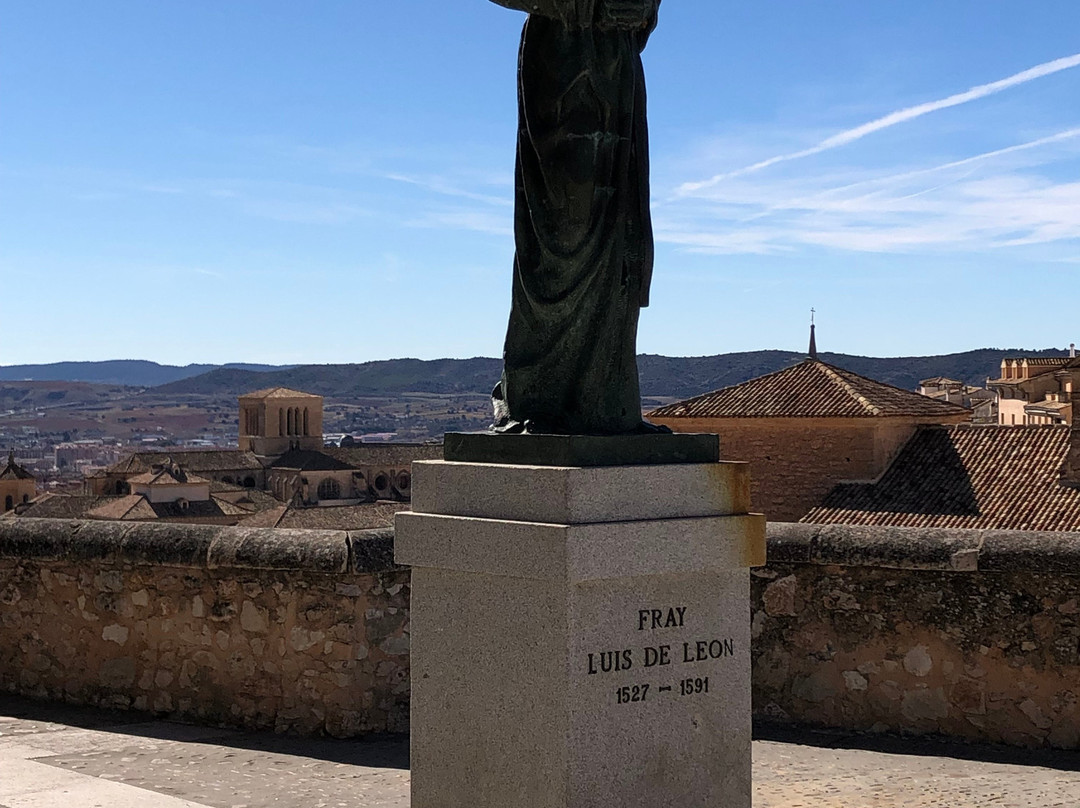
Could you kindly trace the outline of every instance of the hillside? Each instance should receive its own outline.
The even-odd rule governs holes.
[[[501,361],[491,358],[430,360],[399,359],[348,365],[308,365],[262,372],[225,367],[155,388],[155,395],[214,395],[237,396],[263,387],[284,386],[335,398],[415,392],[440,394],[487,393],[499,378]],[[683,398],[738,383],[801,361],[805,355],[797,352],[757,351],[701,357],[668,357],[642,354],[639,358],[642,394],[648,397]],[[914,390],[922,379],[943,375],[980,386],[988,376],[996,376],[1002,357],[1016,354],[1047,356],[1064,355],[1060,350],[987,349],[938,356],[881,358],[822,353],[821,360],[904,389]]]
[[[14,382],[0,381],[0,411],[5,417],[21,413],[64,408],[85,408],[137,395],[140,389],[111,385],[97,385],[88,383],[55,381],[43,382]]]
[[[639,357],[643,396],[684,398],[732,385],[778,370],[803,360],[806,354],[795,352],[762,351],[702,357],[677,358],[645,355]],[[997,377],[1002,357],[1019,355],[1038,356],[1065,356],[1065,351],[1050,349],[1046,350],[998,349],[987,348],[960,353],[934,356],[879,358],[822,352],[818,357],[823,361],[861,375],[905,389],[916,390],[921,380],[941,376],[957,379],[973,385],[984,386],[988,376]]]
[[[234,363],[221,366],[206,364],[193,364],[181,367],[140,360],[111,360],[96,362],[65,362],[37,365],[22,365],[0,366],[0,381],[64,381],[139,387],[158,386],[182,379],[201,375],[220,367],[255,371],[278,370],[280,366]]]
[[[154,393],[166,395],[218,394],[239,395],[256,389],[279,386],[292,388],[329,397],[349,397],[408,392],[423,392],[440,394],[490,392],[501,371],[501,361],[489,357],[462,360],[450,359],[433,360],[399,359],[347,365],[309,365],[268,372],[255,373],[224,369],[212,371],[201,376],[181,380],[158,388]]]

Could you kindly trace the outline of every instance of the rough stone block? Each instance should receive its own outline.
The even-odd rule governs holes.
[[[211,568],[230,567],[265,569],[302,570],[327,574],[347,572],[349,552],[346,533],[339,531],[292,530],[265,528],[234,528],[219,534],[209,548],[208,564]]]

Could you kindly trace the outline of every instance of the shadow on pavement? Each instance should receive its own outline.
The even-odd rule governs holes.
[[[156,717],[152,714],[132,711],[76,706],[49,701],[37,701],[15,696],[0,694],[0,717],[8,717],[30,722],[37,722],[158,740],[197,743],[306,758],[332,763],[405,770],[409,768],[408,736],[386,734],[350,739],[284,736],[268,732],[254,732],[181,723]]]
[[[887,754],[917,756],[950,757],[955,759],[990,763],[1040,767],[1065,771],[1080,771],[1080,752],[1074,751],[1043,749],[1027,749],[1000,745],[965,743],[947,737],[930,735],[911,736],[881,733],[859,732],[785,724],[755,719],[752,736],[757,740],[813,746],[825,749],[856,749]]]

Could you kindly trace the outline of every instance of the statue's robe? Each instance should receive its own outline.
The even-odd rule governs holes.
[[[519,127],[516,170],[515,255],[511,311],[504,351],[504,373],[494,395],[497,429],[578,434],[622,434],[642,429],[636,346],[639,309],[647,304],[653,261],[653,242],[649,203],[649,176],[645,86],[641,53],[655,24],[659,0],[641,0],[646,22],[632,31],[597,26],[597,0],[494,0],[501,5],[531,11],[522,36],[519,66]]]

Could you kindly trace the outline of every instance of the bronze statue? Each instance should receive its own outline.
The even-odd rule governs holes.
[[[640,308],[647,305],[653,261],[653,240],[649,201],[649,164],[644,73],[640,55],[656,25],[660,0],[492,0],[499,5],[529,13],[522,36],[519,64],[519,127],[516,164],[515,255],[511,312],[505,345],[503,375],[493,394],[496,431],[607,435],[656,430],[642,420],[636,354],[636,334]]]

